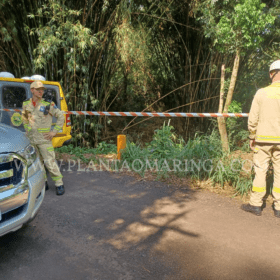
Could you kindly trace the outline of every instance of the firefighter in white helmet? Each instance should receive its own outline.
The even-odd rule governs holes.
[[[280,59],[271,64],[269,72],[272,83],[270,86],[258,90],[253,100],[248,121],[248,127],[250,134],[250,146],[254,153],[254,164],[255,176],[252,189],[250,196],[250,200],[248,204],[244,204],[240,207],[246,211],[254,214],[260,216],[262,212],[263,199],[266,193],[266,176],[270,161],[272,161],[274,172],[274,180],[272,192],[274,200],[274,215],[280,219]]]
[[[49,103],[42,98],[45,88],[42,82],[38,81],[34,81],[30,86],[32,94],[32,98],[23,102],[23,106],[22,117],[24,125],[27,135],[30,140],[32,144],[36,146],[40,154],[40,157],[49,172],[52,179],[55,183],[57,195],[63,195],[65,191],[63,183],[62,178],[63,177],[55,160],[55,154],[54,149],[52,145],[52,139],[56,134],[56,133],[62,129],[64,122],[64,116],[62,112],[58,109],[54,102]],[[53,116],[57,118],[57,122],[53,130],[51,130]]]

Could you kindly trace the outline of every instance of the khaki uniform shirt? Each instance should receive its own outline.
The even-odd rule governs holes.
[[[62,129],[64,122],[64,116],[62,112],[58,109],[54,102],[51,103],[47,102],[43,99],[34,106],[32,102],[32,98],[22,103],[23,107],[22,116],[24,127],[27,133],[28,133],[28,137],[32,143],[37,144],[47,144],[52,142],[47,140],[43,137],[44,133],[50,132],[52,124],[52,120],[53,116],[57,118],[57,122],[53,130],[56,133]],[[44,111],[46,106],[50,105],[49,115],[44,115]]]
[[[250,134],[249,138],[253,139],[257,142],[266,143],[271,143],[280,144],[280,80],[267,87],[258,90],[253,100],[251,108],[249,115],[248,123],[248,127]]]

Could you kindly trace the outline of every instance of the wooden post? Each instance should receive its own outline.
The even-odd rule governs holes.
[[[117,159],[119,159],[120,161],[121,157],[121,150],[125,149],[126,147],[126,135],[118,135],[117,138]]]

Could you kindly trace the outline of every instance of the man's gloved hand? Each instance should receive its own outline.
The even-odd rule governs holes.
[[[250,146],[251,150],[253,150],[254,152],[255,144],[255,140],[250,140]]]
[[[43,135],[45,139],[51,141],[52,139],[56,134],[55,132],[51,131],[52,132],[44,133],[44,135]]]

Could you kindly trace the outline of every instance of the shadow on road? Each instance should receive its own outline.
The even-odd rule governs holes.
[[[51,184],[37,218],[27,227],[17,232],[0,238],[0,275],[1,279],[86,279],[213,279],[272,279],[277,272],[265,264],[252,259],[244,252],[228,240],[214,239],[219,229],[209,227],[209,208],[203,209],[203,205],[197,197],[197,193],[190,189],[181,190],[170,187],[163,183],[155,182],[138,181],[134,178],[107,172],[98,172],[84,173],[73,171],[64,173],[64,181],[66,188],[66,194],[61,197],[56,196],[54,186]],[[214,234],[208,236],[208,229],[213,230]],[[227,220],[221,220],[221,225],[226,224]],[[224,219],[221,213],[220,219]]]

